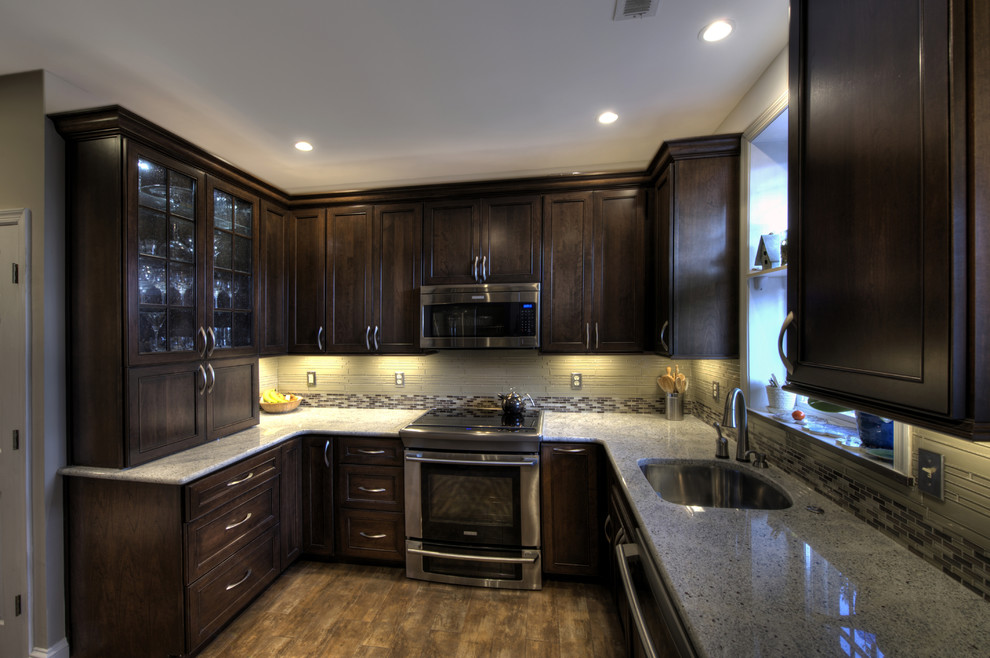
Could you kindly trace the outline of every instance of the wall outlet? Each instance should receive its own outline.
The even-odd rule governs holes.
[[[306,375],[307,379],[307,386],[316,386],[316,371],[307,371]]]
[[[582,389],[582,374],[576,372],[571,374],[571,389],[573,390]]]
[[[720,390],[720,386],[718,381],[712,381],[712,395],[713,399],[717,401],[719,398]]]
[[[918,487],[920,492],[944,501],[944,455],[923,449],[919,449],[918,466]]]
[[[394,372],[394,382],[397,387],[404,387],[404,372]]]

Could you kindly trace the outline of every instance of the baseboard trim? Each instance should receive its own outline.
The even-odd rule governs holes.
[[[70,654],[70,648],[66,638],[63,638],[50,647],[46,648],[34,647],[28,657],[30,658],[69,658]]]

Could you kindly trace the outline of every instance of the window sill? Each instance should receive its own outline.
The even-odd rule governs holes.
[[[862,448],[846,446],[832,437],[822,436],[810,433],[797,424],[779,420],[768,413],[755,409],[749,409],[749,414],[758,416],[760,420],[783,429],[790,433],[803,437],[831,454],[840,455],[842,459],[848,460],[854,465],[897,484],[910,487],[915,485],[915,478],[900,472],[890,464],[865,453]]]

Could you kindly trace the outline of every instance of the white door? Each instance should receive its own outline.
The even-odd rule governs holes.
[[[28,524],[26,456],[28,452],[29,425],[28,400],[29,381],[28,320],[28,242],[30,212],[26,210],[1,211],[0,216],[0,656],[22,657],[29,654],[28,617],[27,528]]]

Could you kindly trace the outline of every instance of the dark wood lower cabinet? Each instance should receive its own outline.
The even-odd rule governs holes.
[[[302,501],[302,445],[300,439],[293,439],[282,444],[281,449],[282,466],[281,473],[281,491],[280,495],[281,507],[280,517],[281,535],[281,569],[285,569],[301,555],[303,544]]]
[[[333,450],[331,436],[315,435],[302,437],[302,526],[303,554],[326,558],[334,555],[333,482]]]
[[[601,541],[599,511],[600,447],[593,443],[544,443],[541,448],[541,516],[543,543],[543,569],[545,573],[593,577],[599,575],[599,558]]]
[[[141,656],[184,656],[192,654],[276,578],[282,567],[280,557],[280,502],[281,448],[277,446],[183,486],[81,477],[66,477],[69,639],[74,657]]]

